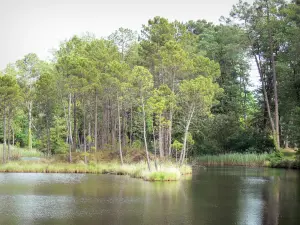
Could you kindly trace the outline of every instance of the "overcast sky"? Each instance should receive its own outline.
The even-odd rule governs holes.
[[[149,19],[155,16],[160,16],[165,17],[172,21],[176,19],[184,22],[190,20],[207,19],[205,20],[217,23],[221,15],[228,16],[230,10],[233,4],[237,4],[238,0],[130,0],[29,0],[0,0],[0,70],[4,69],[7,64],[22,58],[24,55],[32,52],[37,54],[42,59],[48,59],[51,55],[49,49],[57,48],[60,42],[65,40],[76,34],[81,34],[85,32],[93,33],[98,37],[106,37],[120,27],[129,28],[140,32],[142,24],[146,24]],[[257,74],[253,73],[253,80]],[[248,0],[249,3],[254,0]]]

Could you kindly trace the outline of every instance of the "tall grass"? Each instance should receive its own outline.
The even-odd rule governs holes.
[[[270,155],[266,153],[262,154],[256,154],[252,153],[246,154],[236,153],[232,153],[230,154],[210,155],[199,156],[199,157],[195,159],[195,163],[198,163],[202,165],[209,166],[264,166],[267,161]]]
[[[9,162],[9,163],[0,165],[0,172],[13,172],[54,173],[83,173],[104,174],[127,175],[134,178],[141,178],[148,181],[172,181],[179,180],[182,175],[188,174],[192,172],[191,166],[185,165],[179,169],[176,165],[171,163],[165,164],[160,166],[157,171],[154,169],[154,165],[152,165],[152,171],[148,171],[147,164],[143,162],[132,164],[126,164],[122,165],[118,163],[103,163],[99,164],[93,163],[86,164],[80,163],[74,164],[62,163],[37,162],[33,163],[24,161],[20,161],[16,162]]]
[[[13,158],[28,157],[43,157],[44,155],[43,153],[35,149],[30,150],[25,148],[19,148],[15,146],[10,146],[11,154],[11,155]],[[2,159],[3,153],[3,144],[0,144],[0,156]],[[7,151],[7,146],[6,149]]]

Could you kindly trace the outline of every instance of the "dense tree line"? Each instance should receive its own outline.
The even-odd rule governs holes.
[[[10,158],[10,144],[37,148],[49,155],[74,151],[91,152],[106,150],[117,151],[123,164],[123,149],[144,149],[149,164],[149,151],[160,157],[176,156],[182,163],[187,154],[191,155],[226,152],[257,152],[270,151],[283,147],[297,147],[300,140],[300,47],[298,39],[300,32],[300,1],[286,2],[282,0],[257,0],[252,5],[241,1],[234,6],[228,18],[222,17],[221,24],[217,25],[203,20],[183,22],[171,21],[161,17],[150,19],[139,34],[128,29],[121,28],[105,39],[98,39],[91,35],[75,36],[61,44],[54,54],[51,62],[42,61],[32,52],[16,62],[7,66],[0,76],[0,95],[1,113],[3,120],[0,139],[3,143],[3,161]],[[251,91],[249,86],[250,59],[254,59],[260,76],[261,86],[257,91]]]

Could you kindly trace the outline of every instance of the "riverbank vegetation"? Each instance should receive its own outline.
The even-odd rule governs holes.
[[[205,155],[196,157],[193,161],[194,165],[209,166],[236,166],[259,167],[268,167],[277,168],[296,169],[300,169],[300,159],[299,155],[294,151],[281,151],[270,154],[270,153],[257,154],[255,153],[249,153],[245,154],[239,153],[231,153],[216,155]]]
[[[44,153],[35,149],[31,149],[31,150],[25,148],[21,148],[16,146],[10,146],[10,150],[11,160],[18,160],[23,157],[43,157],[45,156]],[[0,151],[0,159],[3,158],[3,151]],[[3,149],[3,144],[0,144],[0,149]]]
[[[247,154],[237,153],[233,153],[231,154],[210,155],[208,155],[200,156],[195,159],[195,163],[198,164],[205,166],[242,166],[259,167],[268,165],[267,162],[270,156],[269,154],[259,154],[251,153]]]
[[[170,163],[165,163],[161,165],[158,165],[158,169],[153,171],[149,171],[147,163],[143,162],[137,163],[125,164],[121,165],[120,163],[116,162],[109,162],[96,163],[92,162],[88,164],[80,163],[71,163],[56,162],[44,160],[33,162],[20,161],[16,162],[15,161],[0,165],[0,172],[33,173],[82,173],[103,174],[126,175],[135,178],[141,178],[148,181],[175,181],[180,179],[182,175],[188,175],[192,173],[192,170],[190,166],[185,165],[179,168],[178,165]]]
[[[94,161],[87,156],[106,154],[117,155],[120,165],[126,164],[126,156],[128,152],[143,152],[143,156],[135,160],[146,162],[148,171],[157,171],[155,176],[161,177],[157,162],[162,161],[176,162],[177,167],[185,166],[186,158],[194,159],[203,154],[213,155],[226,154],[219,156],[207,156],[202,159],[208,163],[262,165],[265,153],[277,154],[283,148],[297,149],[300,143],[300,84],[299,80],[300,70],[299,48],[300,22],[300,1],[255,0],[252,5],[241,1],[234,6],[227,18],[222,17],[219,25],[203,20],[179,22],[160,17],[154,17],[144,24],[140,33],[122,27],[105,38],[98,38],[90,34],[76,35],[64,41],[54,50],[51,61],[43,61],[33,52],[10,64],[0,72],[0,110],[2,121],[0,128],[0,142],[4,143],[2,153],[2,163],[13,160],[12,146],[26,147],[30,152],[34,148],[49,157],[68,156],[69,163],[74,163],[76,154],[81,154],[86,165]],[[251,86],[249,73],[253,72],[255,66],[260,80],[256,87]],[[238,154],[225,156],[229,153]]]

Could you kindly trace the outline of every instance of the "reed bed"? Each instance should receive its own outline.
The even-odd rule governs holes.
[[[11,146],[10,149],[11,153],[11,157],[18,159],[18,158],[25,157],[43,157],[44,155],[43,153],[35,149],[29,150],[30,149],[20,148],[15,146]],[[3,144],[0,144],[0,157],[2,158],[3,153],[2,148],[3,150]]]
[[[270,155],[266,153],[262,154],[256,154],[252,153],[246,154],[236,153],[232,153],[230,154],[210,155],[201,156],[197,158],[196,158],[195,162],[196,164],[200,164],[206,166],[239,166],[260,167],[265,166],[268,162],[269,156]]]
[[[191,174],[192,168],[188,165],[183,165],[180,169],[176,164],[168,163],[161,165],[159,165],[157,171],[155,168],[153,163],[152,168],[153,170],[149,171],[146,163],[142,162],[133,164],[126,164],[122,165],[118,163],[105,163],[97,164],[92,162],[88,164],[80,163],[75,164],[63,163],[58,163],[36,162],[35,163],[22,161],[17,161],[0,165],[0,172],[7,172],[30,173],[81,173],[104,174],[127,175],[134,178],[141,178],[148,181],[175,181],[180,179],[182,175]]]

